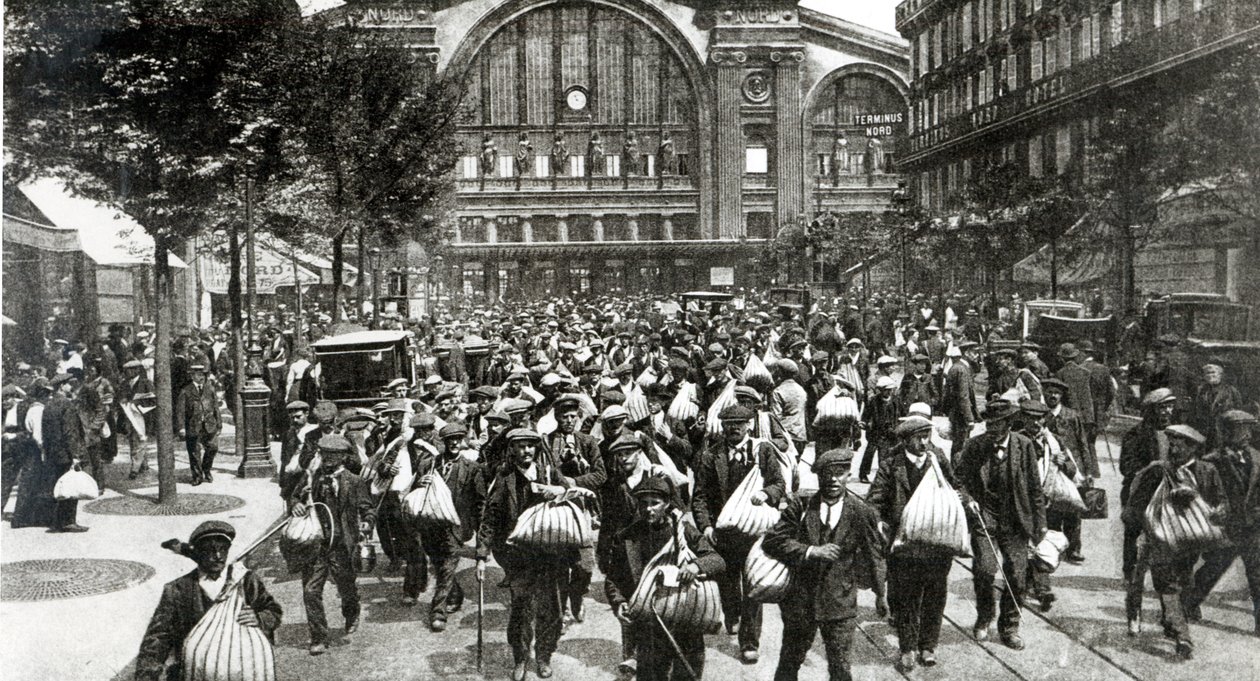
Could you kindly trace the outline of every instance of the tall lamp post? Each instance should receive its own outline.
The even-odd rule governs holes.
[[[372,283],[370,299],[372,303],[373,323],[373,329],[380,329],[380,299],[379,272],[381,256],[381,250],[377,247],[373,247],[368,251],[372,273]]]
[[[907,293],[906,268],[906,228],[905,219],[908,213],[910,199],[906,181],[898,179],[897,188],[892,191],[891,202],[898,216],[899,255],[900,295],[904,305]]]

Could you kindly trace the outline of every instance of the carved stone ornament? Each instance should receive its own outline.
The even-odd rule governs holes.
[[[755,104],[762,104],[769,100],[771,92],[771,82],[769,74],[764,71],[753,71],[746,76],[743,83],[742,89],[745,99],[749,102]]]

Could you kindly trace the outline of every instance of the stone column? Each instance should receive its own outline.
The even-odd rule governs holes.
[[[717,224],[714,236],[723,239],[736,239],[742,234],[742,186],[744,143],[741,121],[741,82],[747,57],[743,51],[714,51],[710,58],[716,66],[716,176]]]
[[[497,221],[493,218],[484,218],[485,230],[485,242],[488,244],[492,244],[497,243]]]
[[[663,239],[670,241],[674,240],[674,234],[671,216],[666,215],[662,217],[661,227]]]
[[[592,224],[592,237],[594,241],[599,242],[604,241],[604,229],[602,221],[599,216],[594,216]]]
[[[457,219],[453,221],[452,238],[453,243],[463,243],[462,232],[462,220],[457,218]]]
[[[521,221],[521,226],[522,242],[529,243],[533,242],[533,234],[531,221],[526,220]]]
[[[640,241],[639,226],[637,216],[627,216],[627,230],[630,241]]]
[[[564,217],[557,217],[557,239],[561,242],[569,242],[569,235],[567,219]]]
[[[775,122],[776,144],[776,170],[777,224],[781,226],[796,218],[803,211],[804,191],[804,146],[802,122],[802,103],[800,84],[800,65],[804,57],[801,51],[781,52],[775,51],[770,55],[775,67],[776,118]]]

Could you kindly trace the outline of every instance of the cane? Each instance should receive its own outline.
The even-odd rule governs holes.
[[[1111,460],[1113,467],[1113,472],[1118,472],[1118,465],[1113,453],[1108,439],[1106,435],[1106,427],[1104,424],[1101,434],[1110,460]]]
[[[653,614],[659,626],[666,636],[678,658],[688,672],[689,677],[698,681],[699,680],[690,664],[688,662],[680,647],[671,633],[661,619],[659,614],[654,611]]]
[[[1009,594],[1010,594],[1016,606],[1017,614],[1017,619],[1022,620],[1022,609],[1020,600],[1015,595],[1010,579],[1006,574],[1002,561],[998,560],[998,553],[985,524],[983,520],[982,515],[978,513],[977,517],[985,537],[990,547]]]
[[[484,598],[484,579],[478,579],[478,599],[477,622],[476,665],[479,672],[483,669],[483,651],[484,645],[483,622]]]

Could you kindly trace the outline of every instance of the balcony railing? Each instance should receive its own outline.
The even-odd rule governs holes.
[[[1097,56],[1017,89],[987,104],[953,116],[941,123],[910,137],[910,153],[917,154],[950,140],[973,132],[1052,102],[1077,94],[1199,49],[1260,25],[1260,4],[1252,0],[1225,0],[1163,26],[1153,29],[1115,46]]]
[[[520,191],[538,192],[551,191],[605,191],[629,189],[634,190],[692,190],[696,188],[691,176],[666,176],[662,177],[642,176],[623,177],[602,175],[589,178],[568,176],[556,177],[533,177],[511,178],[494,177],[480,178],[464,178],[457,181],[457,188],[460,193]]]

